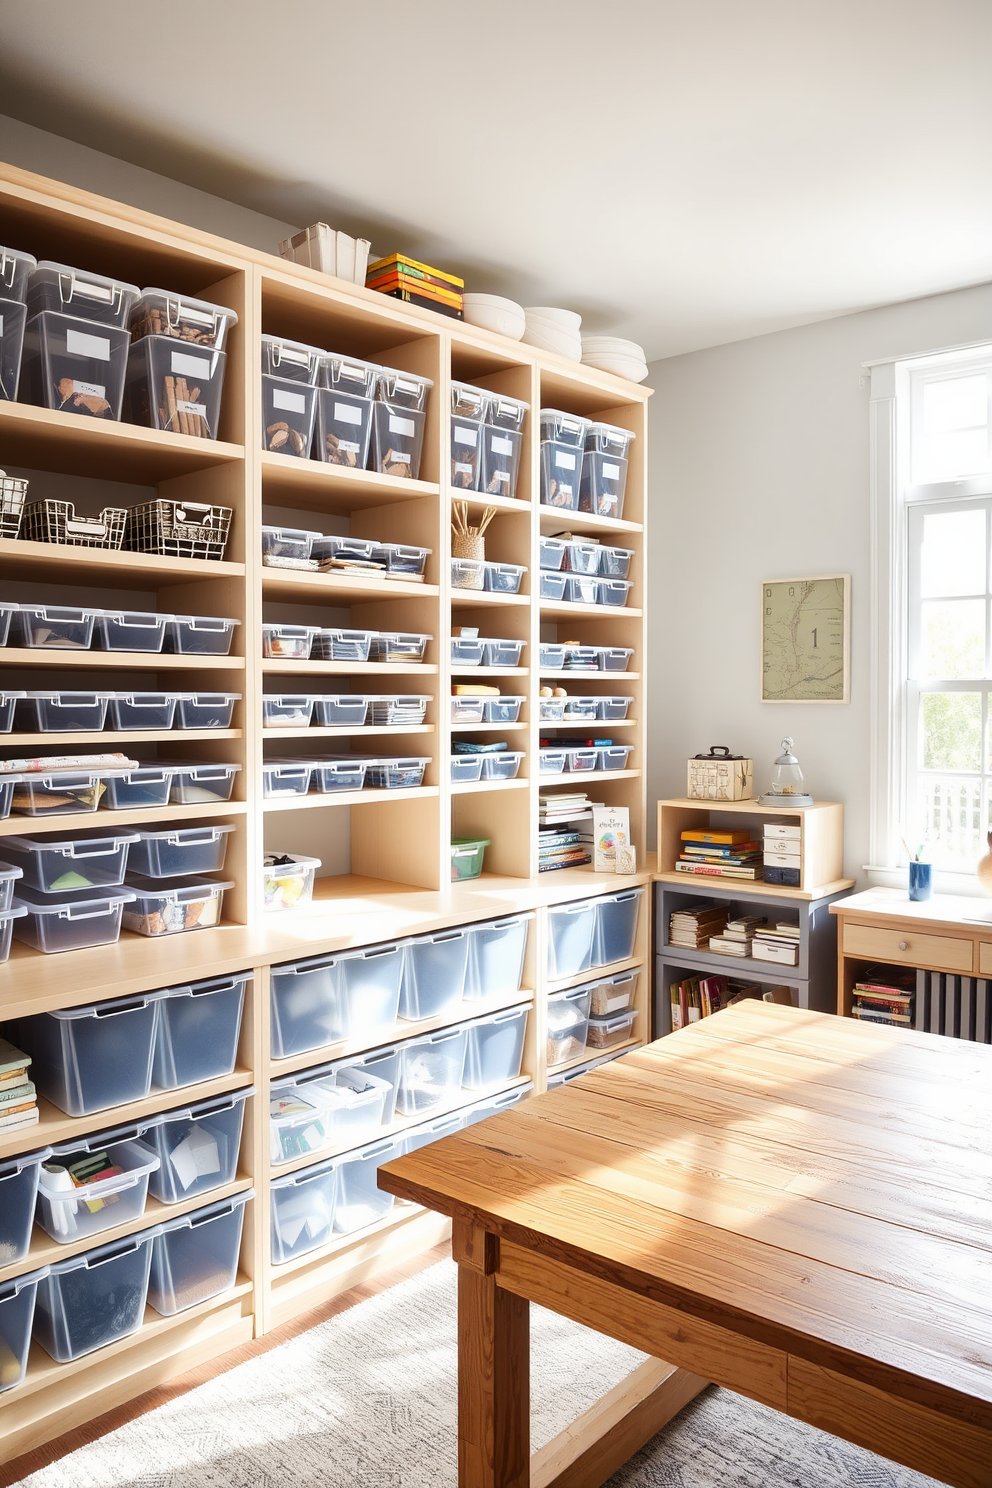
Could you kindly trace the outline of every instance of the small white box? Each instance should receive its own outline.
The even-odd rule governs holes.
[[[772,838],[779,839],[790,839],[801,840],[801,826],[774,822],[765,822],[763,829],[765,840]]]
[[[770,850],[766,846],[763,856],[764,864],[771,867],[792,868],[797,870],[801,869],[801,855],[797,854],[791,854]]]

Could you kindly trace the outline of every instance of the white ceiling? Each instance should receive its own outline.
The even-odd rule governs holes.
[[[470,288],[581,310],[588,330],[632,336],[657,358],[863,308],[992,279],[992,2],[985,0],[514,0],[484,4],[446,0],[281,0],[172,0],[162,6],[136,0],[0,0],[0,111],[291,223],[322,219],[372,238],[377,252],[408,251],[463,274]]]

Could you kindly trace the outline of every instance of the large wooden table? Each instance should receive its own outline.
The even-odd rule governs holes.
[[[459,1483],[462,1488],[596,1488],[710,1380],[960,1488],[992,1486],[992,1048],[749,1001],[586,1075],[580,1080],[381,1168],[381,1186],[452,1217],[459,1274]],[[650,1354],[650,1361],[532,1459],[529,1442],[529,1302],[533,1301]]]

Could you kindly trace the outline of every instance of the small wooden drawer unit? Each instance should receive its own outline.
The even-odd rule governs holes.
[[[844,955],[922,967],[969,973],[973,970],[975,949],[972,938],[933,935],[910,930],[888,929],[868,924],[844,922],[842,947]],[[992,946],[988,946],[990,961],[992,965]]]

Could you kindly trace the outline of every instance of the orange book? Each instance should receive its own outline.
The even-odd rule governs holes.
[[[709,843],[725,845],[734,845],[749,842],[751,834],[749,829],[735,830],[721,830],[692,829],[682,831],[681,840],[686,842],[701,843]]]

